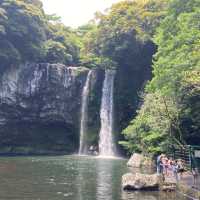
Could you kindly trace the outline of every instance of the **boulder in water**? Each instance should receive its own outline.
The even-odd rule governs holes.
[[[137,173],[136,174],[128,173],[124,175],[123,174],[122,181],[122,188],[125,190],[158,190],[159,188],[160,178],[157,174],[149,175]]]
[[[148,157],[141,155],[143,154],[134,153],[129,160],[127,164],[128,167],[132,167],[136,168],[143,167],[153,167],[154,165],[154,163],[152,159]]]

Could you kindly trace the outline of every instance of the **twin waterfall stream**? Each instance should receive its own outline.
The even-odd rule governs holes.
[[[109,70],[108,69],[105,73],[105,77],[103,85],[102,95],[101,104],[100,115],[101,123],[101,127],[99,135],[99,155],[102,156],[114,156],[114,150],[113,135],[112,137],[113,131],[113,97],[114,85],[115,71]]]
[[[83,87],[82,97],[81,104],[82,102],[81,109],[81,113],[80,130],[80,139],[79,150],[79,154],[87,154],[87,146],[85,142],[87,130],[88,111],[88,103],[90,82],[92,75],[92,71],[90,70],[87,76],[86,82],[84,88]]]
[[[113,140],[113,113],[114,109],[113,102],[114,82],[115,76],[115,71],[113,70],[106,70],[105,72],[105,76],[103,84],[101,102],[100,114],[101,126],[99,133],[99,156],[114,156],[115,154],[115,146]],[[90,70],[88,74],[82,94],[81,116],[80,125],[80,138],[79,155],[86,155],[88,151],[88,148],[86,142],[87,129],[88,113],[88,104],[90,89],[90,84],[92,77],[92,70]]]

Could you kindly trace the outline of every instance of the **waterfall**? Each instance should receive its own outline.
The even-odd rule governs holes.
[[[63,83],[65,88],[69,88],[72,84],[73,86],[73,84],[75,80],[75,67],[68,67],[64,69]]]
[[[31,78],[29,85],[30,83],[30,93],[33,94],[39,89],[41,79],[42,79],[43,72],[41,71],[39,65],[37,65],[34,70],[33,73],[32,80]]]
[[[99,155],[102,156],[114,156],[115,153],[114,148],[113,138],[112,134],[113,130],[113,97],[114,85],[115,71],[113,70],[106,70],[105,73],[105,77],[103,85],[102,95],[101,104],[100,116],[101,120],[101,127],[99,135]]]
[[[86,140],[87,129],[88,113],[88,102],[90,82],[92,75],[92,70],[90,70],[87,76],[87,77],[82,93],[82,98],[81,113],[80,130],[80,141],[79,150],[79,154],[87,154],[87,144],[85,140]]]

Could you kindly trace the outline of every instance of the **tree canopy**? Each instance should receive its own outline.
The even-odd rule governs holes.
[[[79,55],[79,45],[76,39],[76,33],[71,29],[66,27],[60,23],[59,19],[55,16],[50,16],[45,14],[42,7],[42,3],[38,0],[31,1],[23,0],[2,0],[0,3],[0,42],[1,50],[0,52],[1,68],[10,66],[11,65],[17,65],[17,63],[32,62],[61,62],[67,64],[73,64],[77,62]]]
[[[91,57],[91,55],[99,57],[100,56],[107,57],[120,64],[121,60],[123,64],[125,58],[127,63],[131,66],[131,62],[134,62],[134,58],[141,50],[143,48],[144,42],[150,41],[155,30],[161,19],[165,16],[165,12],[167,5],[167,0],[150,0],[140,1],[142,0],[131,1],[127,0],[113,5],[105,14],[100,13],[96,13],[96,16],[92,26],[90,26],[90,30],[84,36],[82,53],[83,57],[83,60]]]
[[[123,132],[128,140],[128,142],[123,142],[121,143],[131,151],[137,150],[142,152],[144,148],[149,153],[156,153],[164,151],[169,148],[170,143],[179,145],[187,143],[188,144],[197,144],[200,137],[199,133],[200,127],[200,118],[197,112],[200,108],[199,98],[200,100],[200,55],[199,47],[200,35],[199,23],[200,11],[200,2],[197,0],[188,0],[183,2],[182,0],[172,0],[168,9],[166,16],[158,28],[154,38],[154,43],[158,46],[158,50],[154,57],[153,73],[154,77],[146,87],[146,94],[143,98],[143,104],[139,110],[137,116]]]

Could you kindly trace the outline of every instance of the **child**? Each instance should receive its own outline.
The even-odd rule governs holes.
[[[181,179],[184,171],[185,171],[183,162],[180,158],[177,163],[178,167],[178,173],[180,173],[180,175],[179,179]]]
[[[161,161],[162,161],[163,171],[164,175],[168,176],[168,170],[167,172],[168,168],[168,158],[165,156],[164,156]]]
[[[167,175],[172,176],[173,176],[173,171],[172,166],[173,168],[172,164],[173,166],[173,162],[171,158],[167,161],[167,166],[168,164],[167,169]]]
[[[178,181],[178,166],[177,161],[173,161],[172,164],[172,169],[174,178],[175,176],[176,181]]]

